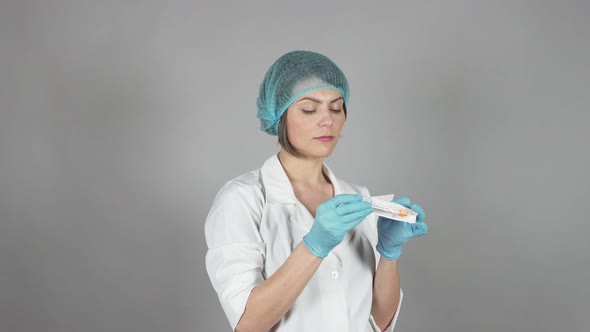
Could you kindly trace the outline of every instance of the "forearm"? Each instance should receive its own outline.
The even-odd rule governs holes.
[[[373,284],[373,299],[371,313],[378,326],[383,330],[390,324],[396,312],[400,299],[400,284],[397,264],[397,260],[390,261],[382,257],[381,257],[379,261]]]
[[[309,251],[302,241],[295,249],[279,269],[270,277],[252,290],[246,305],[245,311],[236,327],[236,331],[267,331],[279,321],[291,307],[321,264],[322,260]]]

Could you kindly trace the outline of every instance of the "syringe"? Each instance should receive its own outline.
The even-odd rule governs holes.
[[[416,223],[417,214],[416,212],[400,204],[395,203],[390,201],[394,195],[382,195],[384,196],[363,197],[363,201],[369,202],[374,209],[374,213],[378,215],[386,218],[410,223]]]

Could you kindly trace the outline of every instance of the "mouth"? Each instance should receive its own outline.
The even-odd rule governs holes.
[[[334,138],[334,136],[322,136],[318,137],[313,138],[315,139],[323,142],[329,142],[333,140]]]

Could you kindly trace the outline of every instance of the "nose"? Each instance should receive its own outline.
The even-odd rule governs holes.
[[[330,127],[332,126],[334,121],[333,119],[333,115],[330,110],[328,110],[324,112],[322,117],[319,122],[319,126],[322,127]]]

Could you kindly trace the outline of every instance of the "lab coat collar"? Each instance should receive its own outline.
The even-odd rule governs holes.
[[[296,204],[298,200],[295,195],[291,184],[286,174],[278,157],[278,154],[275,154],[266,161],[261,168],[261,175],[262,183],[265,189],[267,201],[284,204]],[[342,192],[341,186],[338,180],[324,162],[323,167],[324,174],[327,174],[334,188],[335,195],[341,194]]]

